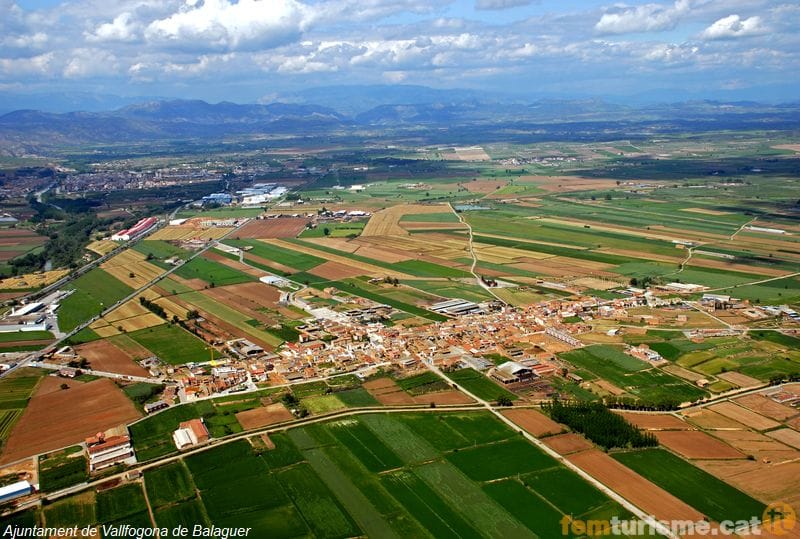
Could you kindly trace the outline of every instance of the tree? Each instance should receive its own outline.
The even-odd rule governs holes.
[[[496,401],[498,406],[512,406],[513,402],[509,396],[505,395],[502,395],[498,397],[497,401]]]
[[[70,388],[70,387],[67,383],[63,383],[60,385],[60,389],[65,390]]]
[[[331,231],[330,230],[328,227],[326,227],[323,229],[323,233],[325,236],[329,236]]]

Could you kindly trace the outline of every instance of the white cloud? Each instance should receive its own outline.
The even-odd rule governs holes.
[[[476,0],[475,9],[480,10],[500,10],[533,4],[534,0]]]
[[[124,12],[114,18],[112,22],[102,24],[92,33],[85,33],[86,41],[93,42],[122,41],[133,41],[137,39],[137,25],[133,23],[131,13]]]
[[[275,47],[292,41],[299,37],[306,28],[310,20],[310,8],[294,0],[241,0],[234,2],[227,0],[206,0],[201,4],[196,0],[187,0],[179,11],[166,18],[153,21],[145,31],[146,38],[156,44],[172,45],[181,48],[220,50],[250,50]]]
[[[64,67],[63,72],[64,77],[69,78],[84,78],[94,76],[108,76],[113,75],[118,71],[119,67],[117,59],[114,54],[107,50],[92,48],[81,48],[71,51],[72,55]]]
[[[29,58],[17,58],[13,59],[7,58],[0,58],[0,73],[7,75],[11,75],[15,77],[35,75],[42,75],[46,76],[51,75],[51,71],[54,64],[55,55],[52,51],[44,54],[39,55]]]
[[[666,6],[659,4],[646,4],[634,7],[627,7],[603,14],[595,26],[595,30],[604,34],[618,34],[638,32],[651,32],[673,29],[678,21],[690,12],[691,0],[676,0],[672,6]]]
[[[733,14],[726,17],[719,19],[708,27],[702,32],[701,37],[711,40],[720,39],[728,39],[762,34],[766,32],[766,28],[763,25],[760,16],[754,16],[744,19],[740,18],[738,14]]]

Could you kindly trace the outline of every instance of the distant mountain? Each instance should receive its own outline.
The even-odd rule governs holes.
[[[409,105],[430,104],[451,105],[469,102],[515,102],[515,98],[507,95],[477,90],[459,89],[438,89],[415,85],[341,85],[339,86],[315,87],[279,96],[277,100],[285,102],[315,104],[331,108],[348,115],[354,116],[384,105]]]
[[[20,93],[8,91],[0,91],[0,114],[26,109],[57,113],[63,113],[77,111],[97,112],[113,110],[143,101],[163,99],[158,97],[139,96],[135,97],[123,97],[115,95],[86,92],[56,92],[34,93]]]
[[[425,133],[429,141],[463,138],[474,143],[507,139],[512,134],[522,140],[591,140],[600,134],[604,137],[629,136],[634,133],[718,129],[797,129],[800,124],[800,104],[765,105],[749,101],[728,102],[704,101],[636,106],[616,104],[597,99],[567,100],[546,99],[530,103],[481,99],[469,92],[452,92],[405,86],[394,89],[396,99],[434,99],[430,102],[384,103],[351,115],[325,105],[306,103],[239,104],[228,102],[213,104],[198,100],[158,100],[126,105],[113,111],[56,113],[31,110],[19,110],[0,116],[0,152],[10,155],[43,152],[60,147],[91,143],[118,143],[192,139],[216,141],[229,136],[271,135],[304,136],[368,134],[380,137],[406,132],[419,136]],[[336,101],[329,95],[327,101]]]

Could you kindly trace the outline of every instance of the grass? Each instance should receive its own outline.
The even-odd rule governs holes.
[[[83,493],[74,495],[61,499],[43,507],[42,512],[47,527],[72,527],[77,526],[80,528],[93,524],[96,520],[95,495],[93,491],[89,491]]]
[[[617,453],[612,456],[647,479],[684,501],[715,521],[730,520],[748,520],[753,517],[762,515],[765,505],[677,456],[663,449],[647,449],[637,451]]]
[[[307,271],[325,262],[325,260],[318,257],[294,250],[270,244],[256,240],[226,240],[225,243],[242,248],[251,247],[246,253],[271,261],[288,266],[300,271]]]
[[[302,403],[311,414],[322,414],[346,408],[346,405],[335,395],[326,395],[322,396],[317,396],[303,399]]]
[[[514,476],[544,469],[554,465],[552,458],[522,438],[515,438],[501,442],[462,450],[448,455],[447,459],[464,473],[468,477],[475,481],[490,481]]]
[[[382,405],[366,390],[362,388],[356,388],[338,392],[336,393],[336,397],[346,406],[351,408],[381,406]]]
[[[89,476],[87,459],[81,454],[76,454],[76,450],[80,452],[80,448],[76,447],[51,455],[46,458],[39,458],[39,475],[40,489],[46,492],[54,492],[86,481]]]
[[[353,519],[348,514],[331,490],[306,462],[296,466],[277,472],[276,476],[284,490],[302,515],[313,534],[318,537],[349,537],[361,535],[360,529]]]
[[[68,332],[102,312],[133,292],[133,289],[112,276],[100,268],[96,268],[70,283],[67,288],[75,291],[62,301],[58,310],[58,326],[63,331]]]
[[[206,282],[211,286],[220,286],[250,282],[255,281],[256,278],[235,269],[214,261],[201,257],[196,257],[181,266],[175,271],[176,275],[186,279],[199,279]]]
[[[152,507],[159,507],[190,499],[195,496],[194,484],[184,463],[176,461],[154,469],[145,471],[144,478],[148,499]]]
[[[337,238],[348,237],[352,237],[360,235],[367,221],[361,222],[346,222],[324,223],[320,223],[316,228],[303,230],[299,236],[301,238],[317,238],[326,236],[325,229],[328,229],[329,233],[327,237]]]
[[[645,362],[624,354],[619,348],[606,345],[594,345],[560,354],[560,357],[577,367],[589,371],[646,402],[656,402],[670,400],[685,402],[694,401],[708,395],[704,391],[678,378],[649,365]]]
[[[512,401],[518,399],[518,396],[501,387],[479,372],[470,368],[453,371],[445,375],[464,388],[469,392],[481,399],[493,402],[504,396]]]
[[[171,530],[178,526],[183,526],[190,529],[199,524],[206,526],[209,524],[202,502],[199,499],[196,498],[174,505],[167,506],[159,508],[154,511],[154,515],[156,523],[159,527],[168,528]]]
[[[396,382],[399,387],[411,395],[422,395],[426,393],[435,392],[450,389],[449,384],[438,375],[430,371],[427,371],[421,374],[409,377],[397,379]]]
[[[20,332],[0,333],[0,343],[4,343],[18,341],[45,340],[50,339],[54,339],[54,335],[49,331],[18,331]]]
[[[117,521],[147,511],[147,506],[141,485],[136,483],[132,483],[98,493],[96,498],[97,508],[97,520],[101,523],[108,523]]]
[[[189,257],[191,253],[166,241],[160,240],[143,240],[135,244],[133,249],[147,256],[150,256],[157,261],[162,261],[169,258],[176,257],[180,259],[185,259]]]
[[[176,325],[167,324],[157,326],[128,333],[129,337],[149,350],[163,361],[172,365],[179,365],[191,362],[202,362],[207,361],[212,357],[220,357],[219,353],[203,341]]]

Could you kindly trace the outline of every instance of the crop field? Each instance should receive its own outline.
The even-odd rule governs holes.
[[[588,347],[560,354],[561,358],[606,380],[636,397],[649,402],[655,402],[667,399],[677,399],[681,402],[693,401],[708,395],[705,391],[685,381],[624,353],[620,349],[606,345],[594,345]]]
[[[138,289],[146,285],[164,272],[164,269],[151,263],[146,260],[146,255],[134,249],[127,249],[109,260],[103,263],[100,267],[113,277],[134,289]]]
[[[133,288],[101,269],[97,268],[78,278],[67,286],[75,291],[62,301],[58,310],[58,318],[59,328],[63,331],[69,331],[113,305],[121,299],[133,292]]]
[[[185,279],[199,279],[205,282],[210,286],[220,286],[255,281],[253,277],[230,267],[208,259],[201,256],[202,257],[196,257],[175,271],[176,275]]]
[[[349,238],[359,236],[365,227],[366,222],[353,221],[351,222],[320,223],[316,228],[302,230],[298,237],[303,238],[319,238],[323,237],[340,238]],[[326,235],[325,230],[329,230]]]
[[[39,473],[40,489],[46,492],[53,492],[85,481],[88,477],[88,460],[83,456],[81,447],[76,446],[61,452],[47,455],[39,458]]]
[[[763,513],[765,505],[686,461],[663,449],[646,449],[635,451],[615,453],[614,458],[662,488],[688,503],[715,521],[728,520],[748,520]]]
[[[7,291],[13,291],[18,290],[22,291],[42,288],[55,282],[67,275],[71,271],[63,270],[57,270],[38,272],[4,278],[0,278],[0,290]]]
[[[205,361],[212,357],[218,357],[218,352],[212,347],[207,346],[204,342],[180,327],[170,324],[162,324],[162,325],[129,333],[129,337],[152,352],[164,362],[175,365],[179,365],[190,362],[200,362]]]
[[[147,515],[147,504],[140,484],[133,483],[96,493],[96,514],[98,523],[108,523],[131,520],[143,517],[149,521],[149,515]]]
[[[82,442],[88,434],[99,432],[139,418],[141,414],[113,381],[103,378],[84,383],[79,381],[47,376],[39,383],[34,394],[4,445],[0,463],[11,462],[33,454],[43,453]],[[66,384],[67,389],[62,389],[62,384]]]
[[[500,386],[481,373],[471,368],[465,368],[445,374],[451,379],[479,398],[489,401],[495,401],[501,397],[506,397],[515,401],[518,397],[513,393]]]

